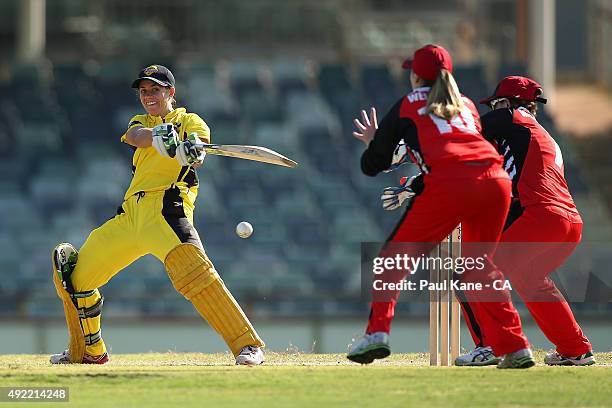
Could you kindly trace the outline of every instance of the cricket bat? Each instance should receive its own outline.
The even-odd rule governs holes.
[[[206,153],[210,154],[256,161],[292,168],[298,167],[298,163],[288,158],[273,150],[264,147],[245,145],[227,145],[200,143],[196,143],[196,148],[203,149]]]

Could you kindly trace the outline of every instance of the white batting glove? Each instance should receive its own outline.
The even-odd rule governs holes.
[[[404,177],[400,180],[400,187],[386,187],[383,191],[381,198],[383,209],[390,211],[400,208],[408,199],[408,204],[417,194],[412,188],[412,184],[418,176],[414,176],[410,178]]]
[[[199,139],[196,132],[191,132],[186,140],[180,143],[176,150],[176,159],[181,166],[194,166],[198,167],[202,164],[205,157],[207,153],[201,148],[197,147],[197,143]]]
[[[410,158],[407,153],[407,148],[404,140],[402,138],[394,150],[391,166],[383,172],[391,172],[403,165],[411,162]]]
[[[152,130],[152,145],[155,149],[162,157],[171,158],[175,157],[179,138],[173,123],[164,123],[156,126]]]

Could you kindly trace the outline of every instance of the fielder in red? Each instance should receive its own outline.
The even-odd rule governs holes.
[[[409,156],[420,168],[422,175],[403,187],[410,199],[409,206],[389,239],[388,243],[439,243],[461,222],[464,242],[476,242],[491,243],[485,273],[476,279],[482,282],[502,279],[502,275],[489,260],[500,237],[510,204],[511,182],[502,165],[503,159],[490,143],[482,137],[479,116],[472,101],[460,94],[452,74],[452,59],[444,47],[429,45],[417,50],[412,59],[405,61],[403,67],[411,70],[410,79],[413,91],[399,100],[378,125],[374,107],[369,116],[362,110],[362,121],[355,119],[357,131],[352,134],[367,145],[362,157],[361,168],[366,175],[373,176],[391,167],[395,150],[402,138]],[[505,356],[499,368],[526,368],[534,365],[528,342],[522,331],[519,315],[511,303],[509,293],[504,292],[499,300],[482,302],[475,312],[479,321],[491,328],[486,337],[496,354]],[[393,297],[385,301],[373,300],[366,334],[351,347],[347,357],[354,362],[365,364],[390,355],[389,338],[390,327],[397,298]],[[467,298],[476,303],[477,298]]]
[[[551,365],[589,365],[595,363],[591,345],[576,321],[568,304],[548,275],[566,261],[580,241],[582,230],[582,220],[569,191],[564,175],[563,159],[559,146],[536,119],[536,102],[545,103],[540,84],[528,78],[516,76],[508,76],[499,83],[493,95],[480,102],[491,107],[492,111],[482,117],[482,134],[496,145],[499,151],[504,157],[504,166],[512,180],[512,205],[495,258],[495,263],[512,282],[513,289],[520,295],[540,329],[556,347],[556,351],[545,356],[545,363]],[[476,346],[473,352],[456,358],[456,365],[485,365],[498,363],[497,353],[489,347],[486,335],[490,327],[476,317],[480,306],[462,302],[465,317]]]

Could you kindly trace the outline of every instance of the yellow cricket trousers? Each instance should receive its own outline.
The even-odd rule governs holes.
[[[92,231],[79,251],[77,265],[70,277],[75,291],[82,292],[94,290],[105,284],[121,270],[144,255],[152,254],[163,263],[167,254],[180,243],[190,242],[202,248],[202,244],[193,224],[193,207],[183,196],[178,188],[174,187],[165,191],[141,192],[130,197],[123,203],[116,216]]]

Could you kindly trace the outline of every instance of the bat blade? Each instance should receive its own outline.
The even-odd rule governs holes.
[[[256,161],[292,168],[298,167],[298,163],[284,156],[279,153],[267,148],[258,146],[240,145],[223,145],[199,143],[195,145],[210,154]]]

